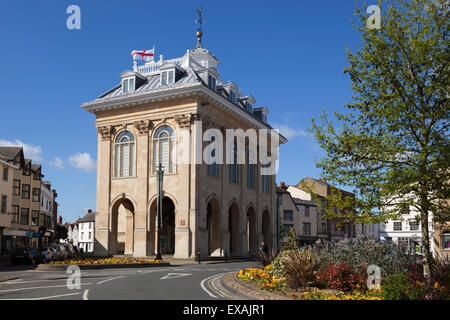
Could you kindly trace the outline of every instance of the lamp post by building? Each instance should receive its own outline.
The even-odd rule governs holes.
[[[156,216],[157,222],[158,233],[157,240],[157,252],[155,260],[163,260],[161,255],[160,246],[161,233],[162,229],[161,222],[162,218],[163,186],[163,179],[164,171],[162,170],[162,166],[163,165],[159,164],[156,177],[157,177],[157,186],[158,190],[157,205],[157,218]]]

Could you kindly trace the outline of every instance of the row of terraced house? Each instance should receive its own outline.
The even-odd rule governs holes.
[[[53,240],[57,214],[56,191],[51,188],[50,182],[43,180],[42,167],[40,164],[33,164],[31,159],[25,159],[22,147],[0,147],[0,194],[1,198],[0,215],[0,255],[8,255],[13,247],[25,246],[30,247],[41,247],[46,245]]]

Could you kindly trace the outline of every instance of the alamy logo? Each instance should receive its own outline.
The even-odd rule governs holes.
[[[377,5],[371,5],[367,7],[367,9],[366,13],[370,15],[367,20],[367,28],[370,29],[377,29],[377,30],[381,29],[381,11],[379,6]]]
[[[72,265],[67,268],[66,273],[66,274],[70,274],[66,282],[66,285],[69,290],[77,289],[80,290],[81,288],[81,271],[79,267],[75,265]]]
[[[177,134],[178,138],[177,150],[173,149],[171,158],[176,160],[177,164],[227,164],[231,165],[236,164],[248,164],[253,165],[260,164],[260,175],[275,175],[279,168],[278,157],[280,138],[279,131],[272,129],[254,129],[250,128],[245,131],[242,129],[227,129],[223,130],[215,128],[208,129],[203,132],[202,125],[202,121],[195,121],[195,126],[197,129],[194,134],[194,139],[193,154],[191,151],[192,146],[191,131],[188,129],[179,129]]]
[[[67,7],[66,13],[71,15],[67,18],[66,23],[66,25],[69,30],[80,29],[81,29],[81,11],[79,6],[75,5],[71,5]]]

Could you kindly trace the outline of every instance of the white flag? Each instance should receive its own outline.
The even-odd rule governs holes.
[[[148,62],[149,61],[154,61],[154,48],[150,50],[133,50],[131,54],[133,56],[133,60],[139,60]]]

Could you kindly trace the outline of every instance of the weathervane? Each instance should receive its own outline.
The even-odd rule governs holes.
[[[199,25],[198,26],[197,32],[196,34],[198,39],[197,48],[201,48],[202,28],[202,24],[206,22],[207,21],[203,19],[202,14],[202,7],[199,7],[201,8],[196,10],[198,14],[198,19],[195,20],[195,24]]]

